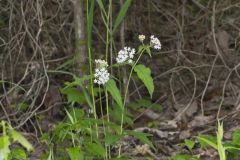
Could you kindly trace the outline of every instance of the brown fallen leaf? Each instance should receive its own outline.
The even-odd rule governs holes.
[[[194,117],[193,122],[192,120],[189,124],[190,127],[194,127],[203,126],[207,124],[214,119],[214,116],[204,116],[201,115]]]
[[[181,131],[179,135],[179,139],[182,140],[189,138],[191,135],[189,130],[185,130]]]
[[[208,157],[213,158],[217,157],[218,154],[216,150],[212,148],[208,148],[207,150],[202,150],[200,154],[202,158],[203,157]]]
[[[171,120],[167,122],[168,126],[171,126],[171,128],[177,128],[178,127],[177,122],[176,120]]]
[[[145,155],[149,153],[150,151],[151,153],[149,145],[145,144],[143,145],[137,145],[134,150],[133,153],[135,155]]]
[[[140,109],[141,114],[142,113],[149,118],[153,120],[155,120],[159,118],[160,116],[161,115],[149,109]]]

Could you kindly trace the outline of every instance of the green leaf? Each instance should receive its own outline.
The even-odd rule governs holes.
[[[9,137],[6,135],[4,135],[0,137],[0,156],[4,157],[8,157],[9,152],[10,154],[10,149],[9,148],[10,144]]]
[[[68,82],[64,84],[66,85],[62,90],[61,88],[61,93],[67,95],[68,99],[68,102],[76,102],[80,103],[87,102],[88,105],[92,108],[93,108],[93,105],[91,101],[88,93],[86,88],[83,85],[84,81],[91,79],[92,77],[91,75],[87,75],[80,78],[78,77],[74,77],[74,81],[72,82]],[[81,92],[75,87],[81,87]]]
[[[67,110],[66,108],[65,110],[67,114],[67,116],[71,123],[74,124],[75,123],[75,119]]]
[[[139,53],[143,50],[145,49],[145,45],[140,45],[138,48],[137,54],[138,53]]]
[[[148,90],[149,93],[152,98],[153,90],[154,92],[154,87],[153,80],[151,76],[151,70],[143,65],[141,64],[137,65],[136,65],[134,69],[134,70],[137,74],[140,79],[141,79]]]
[[[11,152],[12,159],[17,160],[27,160],[27,156],[24,150],[22,149],[13,149]]]
[[[92,47],[92,32],[93,20],[94,6],[95,0],[91,0],[90,8],[88,13],[87,14],[87,45],[89,49],[90,51]]]
[[[226,155],[225,148],[222,143],[223,135],[223,131],[224,133],[223,128],[223,123],[222,123],[218,121],[218,125],[217,138],[217,149],[219,156],[220,160],[226,160]]]
[[[233,150],[237,150],[240,151],[240,148],[238,147],[233,146],[229,145],[231,146],[227,145],[224,144],[224,148],[229,151]]]
[[[127,124],[131,126],[133,125],[132,115],[126,110],[123,110],[123,109],[119,107],[114,106],[110,108],[113,108],[109,110],[110,114],[110,115],[112,118],[114,120],[118,122],[121,122],[122,118],[122,112],[124,112],[123,115],[123,124]]]
[[[133,102],[129,103],[129,107],[130,107],[134,110],[138,110],[139,108],[143,108],[141,107],[147,108],[152,105],[152,102],[148,99],[140,99],[138,100],[137,100]]]
[[[147,108],[151,109],[150,108],[155,111],[162,111],[162,107],[161,105],[156,103],[152,103],[152,102],[151,100],[147,98],[142,98],[144,99],[140,99],[132,102],[127,105],[132,109],[136,111],[137,110],[141,108]]]
[[[74,80],[72,83],[74,86],[83,85],[85,81],[89,80],[94,76],[90,75],[85,75],[81,77],[76,77],[75,75]]]
[[[223,138],[223,131],[224,133],[223,128],[223,123],[222,123],[218,121],[218,130],[217,135],[218,133],[218,139],[221,141]]]
[[[91,100],[90,96],[87,90],[81,85],[80,86],[82,91],[85,99],[87,103],[91,108],[92,109],[94,109],[94,107]]]
[[[185,139],[184,142],[185,146],[191,151],[195,144],[195,142],[191,140],[187,139]]]
[[[2,136],[0,138],[0,150],[2,148],[9,147],[10,144],[9,137],[6,135]]]
[[[156,103],[152,103],[150,106],[150,107],[153,111],[157,111],[158,112],[163,110],[161,109],[163,109],[161,105]]]
[[[47,160],[53,160],[54,159],[53,154],[53,150],[51,146],[49,153],[47,157]],[[42,159],[45,160],[45,159],[46,158]]]
[[[149,135],[150,137],[150,134],[140,132],[134,131],[126,131],[127,135],[130,135],[138,139],[144,143],[144,144],[148,144],[151,148],[155,150],[155,148],[152,143],[148,138]]]
[[[106,145],[110,145],[114,144],[120,140],[123,136],[124,135],[119,135],[107,134],[106,138],[105,136],[105,141]]]
[[[82,86],[83,85],[85,81],[89,80],[94,76],[90,75],[86,75],[81,77],[74,76],[73,78],[75,79],[71,82],[65,82],[65,87],[61,90],[65,90],[64,89],[78,86]]]
[[[123,134],[121,132],[121,126],[116,124],[115,122],[109,122],[106,124],[110,127],[108,128],[112,128],[110,130],[112,135],[113,132],[119,135]]]
[[[94,87],[93,90],[93,94],[95,97],[99,96],[100,92],[101,93],[105,91],[103,89],[98,87]],[[88,92],[91,92],[91,89],[90,86]]]
[[[15,141],[19,143],[24,147],[28,150],[26,151],[32,151],[33,149],[33,147],[25,137],[21,135],[22,134],[18,132],[13,129],[11,129],[10,132],[11,136],[14,142]]]
[[[234,131],[232,135],[232,143],[238,145],[240,144],[240,129],[238,129]]]
[[[87,143],[86,148],[88,152],[92,155],[104,157],[105,155],[105,148],[99,143]]]
[[[22,102],[19,104],[19,109],[20,107],[22,111],[28,109],[29,105],[29,104]]]
[[[147,47],[145,48],[147,53],[148,53],[150,57],[152,57],[151,54],[151,52],[150,47]]]
[[[84,158],[82,153],[80,149],[80,147],[71,147],[73,148],[68,148],[67,151],[69,156],[71,160],[83,160]]]
[[[113,26],[113,33],[114,33],[119,25],[120,25],[124,18],[130,5],[132,0],[126,0],[122,7],[121,6],[121,10],[120,10],[116,19]]]
[[[76,102],[82,104],[85,100],[84,96],[77,88],[69,87],[70,88],[65,88],[61,89],[61,93],[65,95],[67,95],[68,104],[69,103]]]
[[[66,61],[62,64],[58,66],[55,70],[57,71],[62,69],[69,65],[70,65],[74,64],[75,60],[75,56],[74,58],[71,58]]]
[[[211,136],[201,135],[202,136],[197,136],[197,138],[201,146],[202,147],[206,147],[208,145],[212,147],[217,150],[218,146],[217,148],[217,141],[216,137]]]
[[[97,2],[101,10],[102,13],[103,11],[104,16],[107,17],[106,11],[103,4],[102,0],[97,0]]]
[[[119,90],[117,86],[115,81],[112,79],[110,79],[106,84],[105,86],[107,91],[111,94],[113,98],[120,107],[123,108],[123,104],[121,95]]]
[[[69,112],[74,118],[76,121],[81,120],[83,118],[85,114],[83,109],[77,108],[71,108]]]

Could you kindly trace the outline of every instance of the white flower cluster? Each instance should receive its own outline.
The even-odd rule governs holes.
[[[160,40],[153,35],[151,35],[150,40],[150,45],[153,46],[154,49],[160,50],[161,49],[161,45]]]
[[[97,59],[99,60],[95,60],[96,66],[96,67],[94,75],[94,83],[96,83],[100,85],[104,85],[109,79],[110,74],[108,73],[107,68],[108,65],[106,61],[104,60]]]
[[[139,35],[138,38],[142,43],[145,39],[145,35]]]
[[[136,52],[134,48],[127,47],[123,47],[125,48],[121,50],[118,52],[118,55],[116,59],[117,63],[123,63],[127,61],[128,63],[132,63],[133,62],[132,58],[133,59]]]

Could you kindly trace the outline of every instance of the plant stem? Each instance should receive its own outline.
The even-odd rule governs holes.
[[[109,0],[108,11],[107,19],[106,30],[107,28],[106,33],[106,54],[105,52],[106,61],[108,61],[108,57],[109,43],[109,34],[110,30],[109,32],[110,17],[112,5],[112,0]]]
[[[124,133],[123,132],[123,128],[124,114],[127,97],[128,91],[129,86],[133,71],[135,67],[140,59],[142,55],[145,50],[144,48],[140,53],[139,57],[138,58],[134,64],[133,65],[130,72],[126,86],[126,88],[124,96],[123,108],[122,112],[121,121],[121,125],[120,129],[121,127],[120,134]],[[120,157],[121,155],[121,147],[120,145],[118,156]]]
[[[106,61],[108,62],[109,43],[110,45],[111,43],[110,50],[111,48],[110,55],[110,61],[112,64],[112,38],[109,39],[109,35],[111,35],[112,27],[111,15],[112,13],[112,0],[109,0],[108,11],[107,20],[106,33],[107,31],[106,36],[106,54],[105,52]],[[108,96],[107,92],[104,88],[105,94],[106,103],[107,117],[107,121],[109,124],[109,113]],[[106,145],[106,152],[108,156],[105,158],[111,158],[110,147],[109,148],[109,156],[108,153],[108,148]],[[109,127],[107,127],[107,128],[109,132]],[[106,137],[106,134],[105,135]]]
[[[104,116],[103,112],[102,97],[101,95],[100,84],[99,86],[98,90],[99,88],[99,92],[100,106],[101,114],[102,118],[102,122],[103,126],[104,135],[106,138],[106,130]],[[106,154],[105,152],[106,156],[105,154],[107,160],[108,156],[107,146],[105,142],[105,146]]]
[[[91,94],[92,98],[93,106],[92,110],[93,108],[94,119],[97,120],[96,108],[95,101],[94,93],[93,84],[93,79],[91,76],[90,81]],[[93,74],[92,59],[91,44],[89,44],[90,40],[89,36],[90,38],[89,34],[87,37],[89,38],[88,41],[88,53],[89,67],[90,75],[94,75]],[[89,9],[88,11],[89,5],[88,6],[89,2],[89,1],[87,0],[87,21],[89,21]],[[98,133],[98,127],[97,123],[95,124],[96,130],[96,134],[97,138],[99,136]],[[86,28],[88,29],[88,34],[92,33],[90,31],[89,32],[90,28]]]

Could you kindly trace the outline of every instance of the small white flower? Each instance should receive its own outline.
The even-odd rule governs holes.
[[[161,45],[160,40],[153,35],[150,37],[150,45],[153,46],[154,49],[160,50],[161,49]]]
[[[109,79],[110,74],[108,72],[106,67],[102,67],[100,68],[96,68],[95,71],[94,76],[95,80],[94,78],[94,83],[101,85],[104,85]]]
[[[142,43],[145,39],[145,35],[139,35],[138,38]]]
[[[136,52],[134,48],[126,47],[123,48],[123,49],[118,52],[118,55],[116,59],[117,63],[123,63],[131,59],[131,61],[134,57],[135,53]]]
[[[134,48],[132,49],[131,50],[129,54],[129,58],[133,59],[132,58],[134,57],[135,53],[136,52]]]

